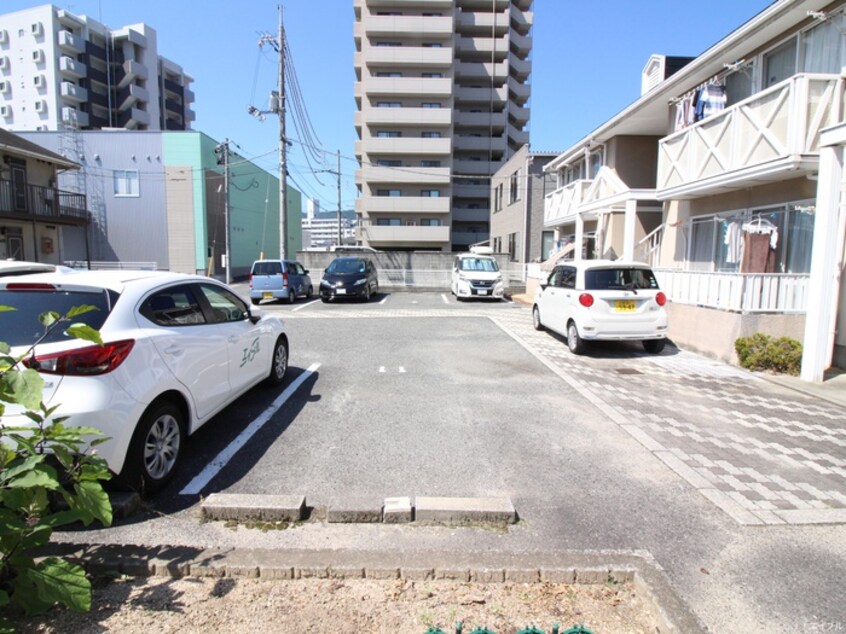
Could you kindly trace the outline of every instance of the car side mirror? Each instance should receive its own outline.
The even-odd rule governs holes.
[[[545,289],[548,285],[548,281],[541,281],[539,282],[539,286],[542,290]]]
[[[246,314],[252,324],[256,324],[261,320],[262,316],[262,312],[260,308],[254,306],[247,309]]]
[[[310,271],[308,269],[304,269],[304,274],[307,274],[305,275],[309,274]]]

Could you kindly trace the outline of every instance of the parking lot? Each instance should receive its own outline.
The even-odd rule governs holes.
[[[118,543],[197,545],[202,547],[475,552],[540,553],[605,550],[646,553],[665,569],[678,592],[716,632],[744,623],[750,632],[793,622],[846,622],[846,607],[838,590],[845,563],[846,417],[842,408],[779,387],[745,371],[668,346],[659,356],[649,355],[637,344],[595,345],[584,358],[570,355],[562,338],[532,329],[529,307],[515,303],[457,302],[451,295],[439,293],[389,293],[367,302],[325,303],[300,299],[296,304],[262,304],[262,309],[285,319],[292,340],[288,386],[302,381],[284,404],[243,443],[238,440],[279,395],[279,389],[254,388],[191,438],[180,475],[150,503],[149,512],[110,529],[60,537]],[[506,532],[417,526],[331,525],[313,520],[289,530],[265,532],[197,521],[198,499],[215,491],[302,495],[317,509],[339,496],[503,496],[511,499],[522,521]]]

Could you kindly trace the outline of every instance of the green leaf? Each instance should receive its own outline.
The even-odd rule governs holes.
[[[39,597],[42,601],[51,605],[58,602],[77,612],[86,612],[91,610],[91,586],[82,567],[59,558],[48,558],[39,563],[35,570],[30,571],[30,578],[37,588]]]
[[[10,489],[22,489],[40,487],[52,490],[56,490],[60,488],[59,483],[55,476],[40,470],[36,470],[27,473],[6,483],[6,487]]]
[[[10,372],[2,375],[10,392],[12,402],[18,403],[30,410],[34,410],[39,409],[44,385],[44,381],[36,371],[27,368],[26,370]]]
[[[0,305],[0,312],[9,312],[17,310],[13,307],[8,306],[4,305]]]
[[[66,334],[76,338],[92,342],[102,346],[103,342],[99,332],[95,329],[88,325],[83,323],[74,323],[65,330]]]
[[[66,313],[65,317],[68,319],[72,319],[80,315],[93,311],[99,310],[96,306],[90,305],[82,305],[73,307]]]
[[[0,475],[0,483],[19,477],[23,473],[34,470],[44,459],[44,456],[29,456],[21,462],[8,466]]]
[[[11,351],[11,345],[6,342],[0,341],[0,354],[7,355],[9,355]]]
[[[53,605],[54,601],[46,601],[40,597],[37,587],[31,575],[34,571],[31,564],[17,563],[18,573],[13,582],[13,601],[25,611],[27,615],[32,615],[44,613]]]
[[[74,489],[77,495],[69,500],[71,507],[89,516],[88,522],[83,519],[86,525],[89,524],[92,518],[98,519],[104,526],[110,526],[113,518],[111,505],[107,494],[100,483],[95,481],[84,481],[75,485]]]
[[[39,321],[46,329],[61,319],[61,315],[54,311],[48,311],[39,315]]]

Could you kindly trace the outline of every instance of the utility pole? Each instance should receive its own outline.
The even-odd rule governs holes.
[[[229,192],[230,171],[229,170],[229,146],[230,142],[227,137],[224,142],[216,146],[215,153],[217,156],[217,164],[224,164],[224,208],[225,230],[225,257],[226,261],[225,272],[225,280],[226,284],[231,284],[231,264],[230,241],[230,215]]]
[[[279,176],[280,258],[287,258],[288,245],[287,188],[287,167],[286,152],[287,148],[286,127],[286,102],[284,65],[285,67],[285,39],[282,8],[281,3],[278,7],[278,32],[276,36],[268,35],[262,35],[259,39],[259,48],[268,43],[278,54],[278,89],[271,92],[269,110],[263,111],[251,106],[247,108],[248,113],[263,121],[266,114],[277,114],[279,119]]]
[[[337,192],[338,198],[337,221],[338,225],[337,242],[338,246],[342,246],[342,219],[341,212],[342,214],[341,205],[341,164],[340,149],[337,152]]]

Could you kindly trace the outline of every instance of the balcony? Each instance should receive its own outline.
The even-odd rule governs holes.
[[[457,31],[463,34],[476,33],[482,35],[490,35],[493,28],[497,34],[502,35],[507,31],[509,24],[509,14],[508,10],[502,11],[496,13],[484,12],[475,12],[464,10],[458,14],[456,21]]]
[[[514,125],[509,124],[508,129],[508,137],[511,142],[512,143],[518,146],[521,146],[529,143],[529,132],[525,130],[520,130],[513,126]]]
[[[484,112],[478,113],[474,112],[458,111],[455,117],[455,125],[466,127],[479,127],[487,129],[492,127],[495,132],[503,130],[507,122],[507,115],[503,112],[496,113]]]
[[[355,114],[355,126],[370,125],[394,125],[447,126],[452,123],[452,108],[414,108],[409,107],[405,108],[368,108]]]
[[[463,136],[457,135],[453,137],[453,145],[454,149],[459,151],[504,152],[506,148],[506,141],[504,137],[477,136]]]
[[[86,196],[82,194],[29,184],[23,185],[23,192],[20,185],[8,180],[0,179],[0,216],[32,221],[40,220],[50,222],[67,222],[75,224],[87,224],[89,219]]]
[[[530,109],[526,107],[518,106],[509,103],[508,116],[512,124],[518,127],[522,127],[529,122],[530,114]]]
[[[486,207],[481,209],[455,208],[452,211],[452,216],[453,224],[461,222],[466,223],[488,223],[490,220],[490,210]],[[455,237],[452,238],[455,242]]]
[[[522,106],[527,102],[531,94],[531,86],[528,84],[522,83],[512,77],[509,77],[508,82],[508,89],[510,98],[519,105]]]
[[[371,245],[392,244],[417,244],[422,243],[429,244],[450,242],[450,226],[384,226],[369,224],[365,224],[357,228],[358,238]]]
[[[168,79],[164,79],[163,84],[165,90],[170,92],[176,95],[180,98],[183,98],[184,94],[184,86],[174,81]]]
[[[510,18],[512,26],[522,33],[527,33],[533,24],[534,18],[533,12],[520,9],[512,5],[510,13]]]
[[[479,88],[457,87],[455,95],[455,103],[489,105],[491,104],[503,106],[508,98],[508,89],[505,87],[493,88]]]
[[[489,231],[477,231],[473,232],[469,231],[454,231],[452,235],[452,243],[456,245],[469,246],[488,239],[489,237]]]
[[[802,313],[807,310],[808,285],[810,276],[806,274],[773,274],[683,271],[671,269],[654,269],[660,287],[671,301],[682,304],[687,304],[738,312],[753,312]]]
[[[839,76],[798,74],[690,127],[662,139],[659,143],[657,199],[661,200],[684,199],[743,189],[761,184],[816,171],[819,159],[819,131],[843,121],[844,79]]]
[[[488,37],[460,37],[456,39],[456,44],[457,56],[461,59],[469,59],[476,58],[490,61],[492,53],[495,55],[495,61],[499,62],[504,60],[509,50],[508,45],[508,39],[505,34],[504,36],[494,38]]]
[[[423,97],[436,97],[447,98],[452,94],[452,80],[448,78],[400,77],[367,78],[363,83],[365,92],[370,95],[412,96]]]
[[[488,199],[490,195],[490,185],[476,185],[462,184],[462,180],[458,180],[453,186],[453,190],[452,191],[454,199],[461,198],[484,199]]]
[[[58,43],[60,48],[64,51],[72,55],[77,55],[83,53],[85,50],[84,44],[81,39],[76,37],[71,32],[62,30],[58,34]]]
[[[60,94],[64,100],[79,103],[84,102],[88,100],[88,91],[85,89],[71,82],[66,81],[62,81],[60,85]]]
[[[532,64],[531,60],[521,58],[515,55],[511,55],[508,61],[512,77],[516,78],[519,82],[525,82],[530,76],[532,68]]]
[[[485,80],[489,81],[493,77],[500,82],[508,76],[508,68],[506,62],[502,62],[495,64],[480,62],[464,62],[456,65],[455,70],[455,75],[457,79],[472,80]]]
[[[147,126],[150,122],[150,117],[147,112],[136,108],[131,108],[120,113],[118,119],[118,126],[130,129],[138,129],[140,125]]]
[[[453,166],[455,174],[469,176],[481,176],[488,177],[495,173],[503,164],[499,161],[483,161],[461,160],[455,160]]]
[[[148,72],[147,67],[133,60],[128,60],[122,65],[123,75],[118,85],[118,88],[122,88],[137,80],[146,80],[148,76]]]
[[[383,37],[410,36],[422,38],[441,37],[451,37],[453,33],[453,20],[451,16],[368,16],[362,23],[366,32],[369,37]]]
[[[548,228],[567,223],[575,222],[579,207],[584,199],[586,193],[592,184],[593,180],[577,180],[546,195],[544,206],[544,227]]]
[[[450,181],[450,169],[445,167],[421,167],[417,166],[397,167],[387,167],[370,165],[358,170],[356,174],[357,183],[366,182],[372,184],[380,183],[399,184],[444,185],[448,185]]]
[[[125,110],[140,101],[145,103],[149,101],[149,94],[146,89],[134,84],[132,84],[117,93],[118,110]]]
[[[438,156],[447,156],[451,154],[451,140],[447,138],[426,138],[412,137],[388,138],[373,137],[356,143],[356,153],[359,154],[363,151],[369,155],[415,155]]]
[[[85,65],[67,56],[61,56],[59,60],[59,69],[62,74],[77,79],[82,78],[86,76],[87,70]]]
[[[453,51],[451,47],[438,47],[403,46],[399,47],[370,47],[366,53],[355,53],[355,66],[360,69],[363,61],[372,66],[386,67],[397,66],[419,66],[432,68],[439,67],[450,67],[453,62]]]
[[[436,214],[448,214],[450,210],[450,197],[430,197],[408,196],[395,197],[379,196],[367,196],[356,199],[356,214],[367,215],[374,213],[407,214],[421,215]]]
[[[523,35],[516,31],[512,30],[510,33],[510,45],[512,51],[524,57],[528,55],[531,51],[532,45],[532,37],[529,35]]]

